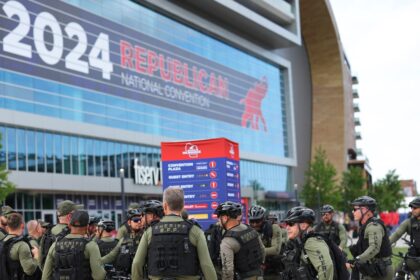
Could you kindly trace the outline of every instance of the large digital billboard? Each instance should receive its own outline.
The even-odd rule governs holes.
[[[270,80],[264,74],[252,76],[183,49],[136,30],[61,1],[38,1],[10,0],[1,3],[0,14],[0,44],[1,69],[30,75],[89,90],[105,93],[200,116],[256,130],[267,131],[268,127],[262,105],[263,101],[269,92]]]
[[[166,142],[161,144],[162,156],[162,167],[163,189],[170,187],[179,187],[184,190],[185,202],[184,208],[189,212],[191,218],[196,219],[205,230],[210,224],[215,222],[216,218],[214,211],[221,202],[230,201],[241,202],[240,189],[240,178],[239,151],[238,144],[223,138],[212,139],[180,142]]]

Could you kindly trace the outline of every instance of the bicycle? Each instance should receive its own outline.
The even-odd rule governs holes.
[[[393,280],[408,280],[412,279],[416,280],[420,280],[420,271],[411,271],[409,267],[408,268],[407,260],[410,259],[420,262],[420,257],[410,256],[408,252],[408,250],[404,255],[401,251],[397,254],[392,254],[395,256],[403,259],[403,261],[401,269],[395,272],[395,274]]]

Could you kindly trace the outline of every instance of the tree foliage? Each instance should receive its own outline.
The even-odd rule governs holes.
[[[376,199],[378,206],[378,210],[382,212],[383,211],[395,211],[404,205],[404,197],[399,178],[395,170],[391,170],[386,174],[384,178],[377,181],[373,184],[372,193],[368,194]]]
[[[330,204],[337,207],[340,202],[339,199],[340,195],[336,181],[336,170],[332,164],[328,161],[325,150],[320,147],[316,149],[315,155],[310,164],[309,168],[305,174],[305,182],[303,186],[301,195],[305,202],[306,206],[313,209],[317,209],[324,204]]]
[[[9,172],[6,168],[4,164],[0,165],[0,204],[6,198],[8,194],[12,193],[15,189],[15,185],[9,181],[8,180],[8,176]],[[1,138],[2,137],[0,133],[0,151],[2,151]]]
[[[348,212],[349,203],[358,197],[365,195],[367,195],[368,191],[365,187],[366,179],[363,175],[363,170],[359,167],[350,167],[349,169],[343,172],[341,182],[341,186],[343,193],[341,198],[341,202],[338,209],[344,212]]]

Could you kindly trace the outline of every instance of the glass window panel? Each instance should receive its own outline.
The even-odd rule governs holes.
[[[23,195],[24,201],[25,209],[34,209],[34,196],[30,194],[25,194]]]
[[[29,211],[25,211],[24,214],[24,222],[27,222],[31,220],[35,219],[35,216],[33,211],[27,212]]]
[[[110,163],[108,151],[108,142],[104,141],[100,141],[101,143],[102,165],[103,163],[103,176],[108,177],[110,176]]]
[[[37,146],[36,144],[37,151],[36,149],[37,159],[37,171],[40,172],[45,172],[45,150],[44,133],[42,132],[37,132],[36,135],[36,140]]]
[[[13,194],[10,194],[6,197],[5,204],[10,206],[11,208],[15,209],[16,207],[16,193],[11,193]]]
[[[54,159],[54,139],[52,134],[50,133],[46,133],[45,135],[46,147],[45,145],[46,156],[46,160],[47,172],[49,173],[53,173],[54,171],[54,164],[55,166]]]
[[[122,159],[121,144],[119,143],[115,143],[115,147],[114,145],[115,151],[116,169],[116,175],[118,178],[119,174],[119,170],[123,167],[122,164]]]
[[[115,145],[113,142],[108,142],[108,147],[109,163],[109,172],[111,177],[115,177],[116,175],[116,164],[115,147],[114,149]]]
[[[64,173],[67,174],[71,174],[71,144],[70,137],[68,136],[63,136],[63,163]]]
[[[35,196],[34,194],[35,204],[35,209],[42,209],[41,206],[41,194],[36,194]]]
[[[130,158],[128,149],[128,145],[126,144],[122,144],[121,148],[122,158],[122,168],[124,168],[125,172],[125,178],[129,178],[131,175],[131,171],[129,167],[129,158]]]
[[[63,171],[63,153],[62,140],[62,136],[57,134],[55,135],[54,136],[54,149],[55,167],[55,172],[61,174]]]
[[[23,209],[23,193],[18,192],[16,195],[16,206],[15,210],[19,210]]]
[[[28,171],[32,171],[32,172],[36,171],[36,143],[35,132],[31,130],[28,130],[26,134],[27,134],[27,138],[28,160]]]
[[[95,175],[95,171],[94,154],[94,143],[92,139],[87,139],[85,140],[86,144],[87,163],[87,175],[91,175],[89,176]]]
[[[95,159],[95,175],[98,176],[103,176],[102,167],[102,156],[103,154],[101,148],[101,141],[97,140],[94,140]]]
[[[7,130],[6,135],[7,133],[7,141],[8,159],[8,169],[11,170],[16,170],[17,165],[16,160],[16,129],[8,127],[6,130]]]
[[[71,137],[71,160],[72,174],[74,175],[78,175],[79,173],[79,160],[78,143],[78,139],[75,137]]]
[[[17,129],[17,141],[18,145],[17,147],[18,165],[18,169],[21,171],[26,171],[27,164],[26,163],[26,154],[27,156],[26,147],[27,149],[26,142],[26,131],[23,129]]]
[[[55,209],[55,207],[53,199],[53,195],[49,194],[43,194],[42,197],[42,203],[43,209]]]
[[[85,140],[84,138],[80,138],[78,139],[79,157],[79,175],[86,175],[87,173],[87,166],[86,147]]]
[[[5,127],[0,127],[0,136],[1,140],[0,145],[1,145],[0,154],[0,165],[6,164],[6,142]]]

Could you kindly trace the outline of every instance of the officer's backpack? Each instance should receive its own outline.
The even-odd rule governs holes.
[[[66,226],[59,234],[55,235],[51,232],[51,231],[53,227],[50,227],[44,234],[41,240],[40,245],[42,248],[42,254],[40,257],[40,262],[42,267],[44,266],[47,255],[50,248],[53,243],[60,240],[70,233],[70,229]]]
[[[304,238],[303,243],[304,244],[309,237],[316,237],[322,239],[328,245],[330,253],[331,258],[333,262],[334,268],[334,280],[349,279],[350,275],[346,267],[346,262],[347,262],[346,258],[344,254],[338,246],[338,245],[321,234],[313,232],[307,233]],[[303,247],[303,251],[306,255],[306,253]]]
[[[211,259],[213,263],[219,266],[221,266],[220,253],[220,246],[223,236],[222,231],[222,227],[217,224],[213,224],[205,231],[205,235]]]
[[[21,265],[16,261],[11,261],[9,254],[10,250],[14,244],[20,241],[26,242],[31,249],[31,246],[28,239],[23,236],[12,238],[6,241],[2,240],[0,242],[0,280],[19,280],[23,279],[28,280],[36,280],[41,279],[41,272],[39,268],[36,270],[32,276],[28,276],[24,273],[22,268],[17,268]]]

